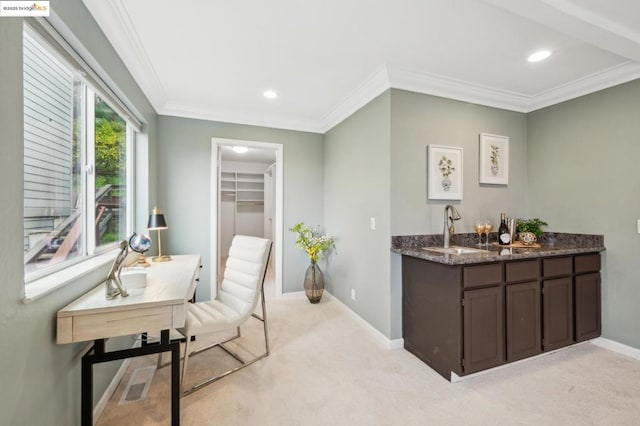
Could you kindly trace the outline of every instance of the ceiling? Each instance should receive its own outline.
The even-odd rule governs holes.
[[[258,148],[251,146],[245,146],[248,150],[242,154],[234,151],[231,146],[223,146],[220,147],[221,155],[221,159],[224,161],[243,162],[260,163],[268,166],[276,162],[276,153],[275,149],[263,148]]]
[[[83,0],[94,17],[159,114],[256,125],[324,133],[390,87],[441,96],[525,113],[640,77],[640,3],[636,0],[339,0],[305,1],[297,0],[255,1],[192,0],[188,2],[132,0]],[[527,55],[540,48],[551,49],[552,56],[544,62],[527,63]],[[261,95],[266,88],[278,91],[278,99],[268,100]]]

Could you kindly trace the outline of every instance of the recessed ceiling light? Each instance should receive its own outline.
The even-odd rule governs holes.
[[[241,153],[239,154],[246,153],[248,150],[248,148],[244,146],[233,146],[232,149],[237,153]]]
[[[263,92],[263,96],[268,99],[276,99],[278,96],[277,92],[276,92],[273,90],[266,90]]]
[[[532,54],[527,58],[528,62],[536,62],[541,61],[548,58],[550,55],[551,57],[551,51],[547,50],[539,50],[541,51],[537,51]]]

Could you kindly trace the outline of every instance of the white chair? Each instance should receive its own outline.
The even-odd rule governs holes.
[[[181,381],[183,395],[189,394],[269,355],[269,346],[264,293],[264,281],[272,244],[268,239],[237,235],[233,239],[226,265],[223,280],[218,289],[216,298],[211,301],[188,304],[185,327],[177,330],[186,337],[185,353]],[[241,365],[216,376],[185,390],[189,357],[215,347],[219,347],[240,362]],[[240,337],[240,326],[252,317],[263,322],[265,345],[265,353],[250,360],[246,361],[229,349],[223,344]],[[189,353],[191,337],[231,330],[236,329],[236,336],[226,340]],[[262,303],[262,318],[253,313],[260,298]]]

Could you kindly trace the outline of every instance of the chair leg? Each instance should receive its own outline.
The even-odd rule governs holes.
[[[185,353],[181,386],[182,397],[188,395],[212,383],[225,377],[258,361],[266,357],[270,354],[270,349],[265,298],[264,297],[264,277],[261,292],[261,297],[262,319],[254,313],[251,315],[255,318],[263,322],[263,326],[265,342],[265,353],[254,358],[248,361],[244,361],[236,354],[224,346],[225,343],[240,337],[240,326],[237,327],[237,335],[227,341],[212,345],[194,352],[192,355],[196,354],[214,347],[218,346],[242,364],[239,366],[218,375],[194,386],[185,391],[184,388],[186,375],[186,371],[188,359],[188,347],[190,339],[187,335],[187,343],[185,349]]]
[[[182,371],[180,383],[180,391],[183,396],[184,394],[187,372],[187,368],[189,355],[189,351],[190,341],[191,341],[190,336],[186,336],[185,351]]]
[[[262,319],[264,331],[266,354],[268,356],[270,352],[270,349],[268,333],[267,321],[266,304],[264,294],[264,284],[262,287],[261,294],[262,304],[261,302],[262,310]]]

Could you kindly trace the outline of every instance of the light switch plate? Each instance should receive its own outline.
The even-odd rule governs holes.
[[[637,233],[640,234],[640,219],[638,219],[637,224]]]
[[[371,230],[375,230],[376,228],[376,219],[377,218],[374,217],[370,218],[370,228]]]

